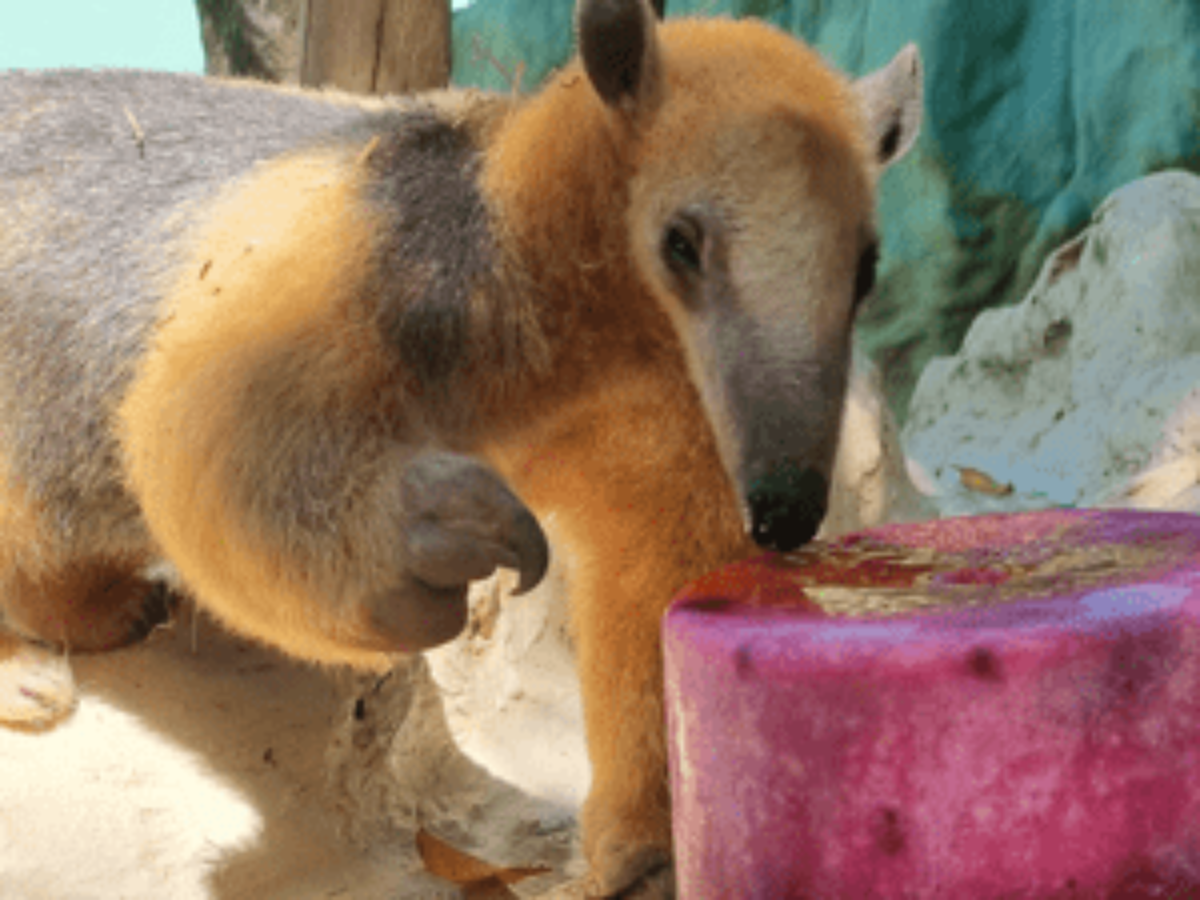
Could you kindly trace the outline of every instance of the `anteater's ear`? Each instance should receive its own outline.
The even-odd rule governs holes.
[[[915,44],[911,43],[902,48],[888,65],[856,81],[855,88],[863,105],[879,165],[885,167],[897,161],[910,149],[918,134],[923,114],[923,73],[919,51]]]
[[[646,0],[580,0],[577,13],[577,30],[579,51],[587,75],[597,93],[609,105],[631,114],[652,104],[658,95],[660,73],[655,14]]]

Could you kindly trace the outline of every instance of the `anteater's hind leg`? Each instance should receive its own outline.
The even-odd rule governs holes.
[[[35,574],[14,566],[0,576],[0,723],[44,727],[65,716],[74,706],[74,687],[66,657],[70,653],[104,651],[136,642],[168,617],[167,592],[139,577],[139,566],[129,561],[96,559],[70,562]]]
[[[165,592],[139,576],[140,564],[129,560],[91,559],[72,561],[34,576],[18,568],[0,577],[0,610],[5,628],[25,638],[68,652],[90,652],[114,649],[141,640],[156,625],[166,620],[168,612]]]
[[[74,702],[73,684],[64,657],[72,653],[108,650],[139,640],[168,615],[165,592],[140,577],[144,558],[130,553],[81,556],[65,546],[43,510],[12,477],[0,477],[0,724],[48,725],[71,710]],[[7,474],[0,459],[0,476]]]

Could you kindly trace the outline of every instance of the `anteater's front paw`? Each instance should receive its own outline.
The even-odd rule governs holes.
[[[448,453],[431,453],[418,458],[405,471],[402,495],[406,520],[406,551],[409,572],[433,588],[459,587],[469,581],[487,578],[500,566],[520,571],[519,594],[532,589],[545,576],[549,555],[546,539],[535,517],[494,472],[470,458]]]
[[[644,803],[639,807],[631,807],[612,801],[603,793],[592,792],[583,810],[584,848],[590,871],[590,894],[596,897],[647,900],[668,900],[675,897],[675,882],[671,848],[669,811],[653,803]]]
[[[593,862],[588,895],[595,898],[618,898],[622,900],[673,900],[676,896],[674,867],[669,853],[659,847],[617,845],[604,847]]]
[[[490,577],[498,567],[515,569],[521,574],[517,594],[530,590],[542,580],[548,567],[549,551],[545,535],[532,513],[490,469],[467,457],[448,453],[431,453],[418,457],[405,471],[402,484],[403,533],[402,562],[406,580],[393,591],[372,600],[371,613],[373,629],[394,638],[398,648],[410,651],[427,649],[454,639],[466,624],[468,583]]]

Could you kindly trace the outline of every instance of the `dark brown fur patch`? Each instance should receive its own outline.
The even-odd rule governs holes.
[[[485,203],[476,185],[480,156],[469,134],[431,110],[418,110],[395,117],[392,130],[382,136],[366,161],[365,197],[380,214],[386,226],[376,248],[376,277],[382,281],[372,293],[382,299],[378,317],[384,340],[397,349],[404,368],[422,388],[444,386],[471,356],[471,297],[495,267],[495,255]]]

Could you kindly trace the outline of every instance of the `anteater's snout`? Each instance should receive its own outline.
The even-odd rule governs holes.
[[[829,484],[823,475],[811,467],[802,468],[790,460],[776,465],[765,474],[752,482],[747,497],[750,535],[757,544],[765,549],[787,552],[795,549],[811,540],[816,534],[827,511]]]

